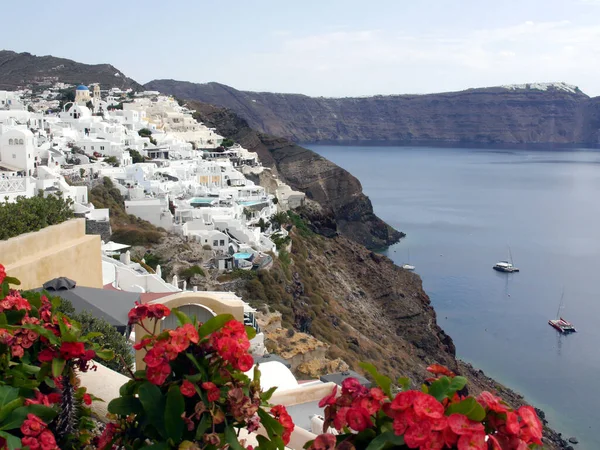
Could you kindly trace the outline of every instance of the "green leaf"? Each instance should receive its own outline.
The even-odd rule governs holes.
[[[440,403],[447,395],[448,390],[450,386],[450,378],[444,376],[431,383],[429,387],[429,394],[436,398]]]
[[[277,389],[276,385],[275,387],[272,387],[268,390],[262,393],[261,396],[262,400],[268,402]]]
[[[20,397],[21,398],[17,398],[6,404],[0,409],[0,423],[4,421],[12,411],[19,407],[23,406],[24,402],[24,398]]]
[[[109,349],[104,349],[96,351],[96,355],[101,359],[106,360],[112,360],[114,357],[114,351]]]
[[[94,339],[98,337],[104,336],[104,334],[100,332],[90,332],[84,336],[84,338],[90,340]]]
[[[164,420],[163,422],[165,407],[165,400],[159,387],[149,382],[144,382],[139,388],[138,392],[140,401],[147,416],[151,424],[162,434],[164,433]]]
[[[224,433],[225,437],[225,441],[229,444],[229,448],[233,450],[245,450],[245,449],[239,442],[236,433],[233,428],[234,427],[228,426],[225,429]]]
[[[40,367],[28,364],[23,364],[23,363],[16,366],[15,366],[13,370],[17,370],[21,372],[29,375],[33,375],[37,374],[40,370]]]
[[[282,437],[284,429],[282,425],[273,417],[266,411],[259,407],[258,412],[261,422],[271,440],[277,437]]]
[[[18,398],[19,391],[20,390],[9,386],[0,386],[0,408],[1,408],[14,400]]]
[[[377,384],[384,392],[389,398],[392,398],[391,389],[392,384],[392,380],[388,377],[380,374],[379,373],[374,365],[370,363],[365,363],[363,362],[358,365],[368,372],[372,377]]]
[[[446,415],[448,416],[454,413],[462,414],[468,417],[469,419],[480,422],[485,418],[485,410],[473,397],[469,397],[458,403],[450,404],[446,410]]]
[[[459,376],[455,376],[457,377],[452,378],[449,389],[449,391],[452,391],[452,396],[455,392],[459,391],[465,387],[467,383],[467,379],[465,377]]]
[[[198,331],[199,335],[201,339],[222,328],[224,324],[231,320],[234,320],[234,317],[230,314],[220,314],[210,319],[201,326]]]
[[[203,436],[210,426],[211,425],[210,418],[208,413],[204,413],[198,425],[196,432],[195,439],[197,440],[201,440]]]
[[[58,414],[54,409],[40,405],[30,405],[28,406],[22,406],[17,408],[11,412],[6,421],[1,424],[0,430],[9,430],[19,428],[28,415],[26,414],[34,414],[47,423],[48,423]]]
[[[129,380],[129,381],[122,385],[119,390],[119,395],[122,396],[133,395],[135,388],[136,387],[138,383],[134,380]]]
[[[66,364],[66,360],[65,360],[61,358],[54,358],[52,362],[52,374],[54,378],[56,378],[62,375],[64,368]]]
[[[19,285],[22,283],[16,278],[7,276],[7,277],[4,278],[4,282],[13,285]]]
[[[168,443],[164,442],[159,442],[161,443],[157,443],[142,447],[138,450],[147,450],[145,449],[152,450],[168,450],[171,448]]]
[[[172,309],[171,311],[177,318],[180,325],[182,326],[188,323],[192,323],[189,317],[184,313],[176,309]]]
[[[251,340],[255,338],[257,333],[255,328],[251,326],[245,326],[246,333],[248,337],[249,340]]]
[[[166,406],[164,412],[164,419],[166,434],[168,438],[176,442],[180,440],[184,427],[184,423],[181,416],[185,410],[185,402],[178,385],[172,385],[167,393]]]
[[[23,319],[27,312],[26,310],[9,310],[4,312],[6,316],[7,321],[9,325],[13,325],[18,323]]]
[[[19,438],[11,434],[6,432],[0,431],[0,437],[4,438],[5,440],[9,450],[14,450],[22,448],[21,441]]]
[[[263,436],[259,435],[256,438],[259,444],[258,448],[266,450],[285,450],[285,445],[281,438],[273,438],[270,440]]]
[[[393,432],[388,431],[381,434],[372,440],[366,448],[366,450],[382,450],[386,445],[390,444],[391,446],[398,447],[402,446],[405,444],[404,440],[402,436],[398,436]]]
[[[402,389],[404,391],[410,390],[410,379],[407,377],[402,377],[398,379],[398,383],[399,385]]]
[[[142,405],[139,399],[131,395],[127,395],[112,400],[108,405],[108,412],[114,414],[126,416],[130,414],[138,414],[143,410]]]

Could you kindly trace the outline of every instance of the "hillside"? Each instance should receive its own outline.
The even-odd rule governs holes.
[[[140,84],[124,75],[120,70],[109,64],[101,64],[91,65],[80,63],[67,59],[50,56],[36,56],[29,53],[17,53],[12,51],[0,50],[0,90],[14,90],[29,84],[47,85],[56,82],[61,82],[71,84],[82,84],[99,83],[104,87],[118,87],[122,89],[132,88],[138,90],[144,89]]]
[[[321,206],[319,210],[313,211],[312,218],[318,225],[320,233],[331,236],[339,233],[369,248],[380,248],[394,243],[404,235],[392,228],[375,215],[370,200],[363,193],[360,181],[347,171],[308,149],[301,147],[286,139],[260,133],[250,127],[246,121],[231,111],[198,102],[190,101],[187,106],[196,110],[195,117],[209,126],[216,128],[218,133],[239,143],[246,148],[258,154],[262,163],[293,188],[306,193],[308,199],[312,200]]]
[[[242,91],[217,83],[198,84],[171,80],[154,80],[144,86],[149,89],[158,90],[182,98],[193,99],[231,109],[247,120],[250,126],[265,133],[284,137],[297,142],[366,142],[414,144],[449,143],[502,143],[511,144],[534,143],[550,143],[561,144],[580,143],[591,144],[599,142],[600,114],[600,98],[591,99],[577,88],[561,83],[470,89],[465,91],[423,95],[402,95],[353,98],[318,98],[295,94],[262,93]]]

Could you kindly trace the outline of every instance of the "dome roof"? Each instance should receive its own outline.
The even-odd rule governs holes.
[[[79,91],[85,91],[83,90],[87,91],[90,89],[84,85],[80,85],[78,86],[77,86],[76,90]]]

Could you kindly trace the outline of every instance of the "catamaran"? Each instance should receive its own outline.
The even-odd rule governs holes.
[[[415,266],[410,264],[410,250],[408,250],[408,263],[403,264],[401,267],[406,270],[413,271],[415,270]]]
[[[493,267],[493,269],[497,271],[509,273],[517,272],[521,271],[518,268],[513,265],[512,254],[510,248],[511,247],[508,247],[509,257],[510,262],[508,261],[500,261],[496,263]]]
[[[560,317],[560,312],[564,307],[564,288],[563,290],[556,317],[556,319],[552,319],[548,322],[550,326],[554,327],[556,329],[561,333],[565,334],[575,332],[577,331],[573,325],[573,324]]]

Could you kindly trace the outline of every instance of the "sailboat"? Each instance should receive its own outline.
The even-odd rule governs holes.
[[[410,251],[408,248],[408,263],[403,264],[401,267],[406,270],[413,271],[415,270],[415,266],[410,264]]]
[[[561,309],[564,309],[564,288],[563,290],[557,312],[556,319],[552,319],[548,322],[550,326],[554,327],[556,329],[561,333],[565,334],[575,332],[577,331],[573,325],[573,324],[560,317],[560,313]]]
[[[510,246],[508,247],[509,257],[509,261],[500,261],[496,263],[493,267],[493,269],[497,271],[511,273],[515,272],[519,272],[520,270],[513,265],[512,253],[511,252]]]

